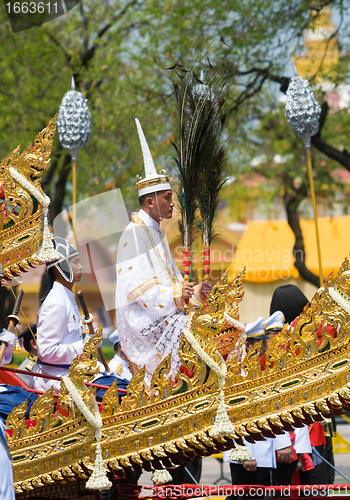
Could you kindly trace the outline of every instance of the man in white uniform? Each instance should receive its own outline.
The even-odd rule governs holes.
[[[69,242],[62,238],[56,236],[53,240],[56,251],[60,254],[61,258],[48,264],[50,282],[52,286],[37,315],[37,334],[38,356],[36,373],[52,376],[61,377],[68,372],[71,363],[76,356],[82,354],[84,343],[82,334],[81,317],[75,300],[75,296],[72,290],[73,284],[80,281],[82,274],[82,268],[78,251]],[[60,382],[43,378],[33,377],[33,387],[38,390],[45,391],[54,386],[54,392],[59,392]]]
[[[160,220],[171,218],[174,204],[169,180],[166,176],[157,174],[152,157],[138,120],[136,120],[145,164],[145,178],[137,183],[141,211],[132,214],[131,221],[122,235],[118,247],[117,262],[116,319],[118,326],[118,334],[122,349],[129,360],[139,368],[146,367],[145,384],[150,385],[152,375],[159,363],[171,353],[171,376],[174,380],[180,364],[178,353],[180,339],[183,329],[188,326],[189,316],[185,314],[186,300],[190,311],[203,302],[203,295],[208,294],[212,286],[208,281],[196,286],[192,283],[184,283],[182,276],[176,265],[166,241],[160,231]]]
[[[265,441],[258,441],[252,444],[245,441],[245,444],[253,459],[241,463],[230,460],[229,456],[232,450],[224,452],[222,460],[230,462],[232,485],[243,485],[247,484],[268,486],[272,484],[272,470],[276,468],[276,451],[279,459],[283,461],[289,460],[292,454],[291,445],[289,434],[277,435],[275,438],[265,438]],[[246,325],[247,347],[247,352],[254,347],[257,342],[264,340],[260,351],[264,351],[264,343],[268,340],[268,336],[266,335],[264,325],[264,317],[259,317],[257,320]]]
[[[292,456],[289,460],[279,460],[276,471],[274,471],[274,484],[284,484],[286,485],[291,484],[291,480],[295,469],[297,465],[297,459],[292,461]],[[265,332],[269,338],[268,343],[272,340],[273,337],[281,331],[285,323],[284,312],[275,309],[265,323]],[[309,434],[307,424],[304,427],[295,429],[295,440],[294,447],[296,454],[311,453],[311,448]],[[297,295],[299,301],[301,297],[302,308],[305,306],[303,296]],[[292,286],[280,287],[280,288],[288,290],[293,290]],[[275,293],[275,298],[280,296],[278,296],[281,290],[277,289],[277,293]],[[288,307],[296,307],[293,305],[288,304]],[[277,460],[279,458],[277,454]],[[291,313],[293,316],[294,312]]]
[[[18,367],[19,370],[27,371],[29,375],[23,374],[17,374],[17,376],[23,380],[30,387],[32,377],[29,373],[34,373],[34,369],[36,365],[38,351],[36,341],[36,324],[33,324],[18,335],[18,340],[22,339],[23,341],[22,348],[27,351],[28,355]]]
[[[11,457],[7,446],[5,434],[5,425],[0,418],[0,500],[15,500],[15,497],[13,483],[13,477],[11,461]],[[4,329],[0,335],[0,348],[3,342],[7,342],[7,346],[4,357],[1,362],[1,366],[7,364],[12,360],[12,349],[15,342],[15,334]],[[0,288],[1,286],[2,268],[0,263]]]
[[[118,377],[124,380],[130,381],[132,377],[132,374],[129,368],[129,364],[126,356],[121,348],[117,330],[117,328],[109,337],[110,342],[112,342],[114,347],[115,352],[114,356],[109,363],[110,374]]]

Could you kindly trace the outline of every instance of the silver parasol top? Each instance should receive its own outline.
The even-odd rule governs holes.
[[[57,128],[62,146],[67,149],[71,149],[84,148],[88,141],[90,133],[91,115],[87,103],[87,99],[79,92],[75,90],[70,90],[63,97],[59,110],[57,121]]]
[[[319,119],[321,111],[321,108],[312,91],[307,80],[298,76],[291,79],[287,92],[287,99],[285,109],[285,115],[296,136],[299,137],[313,136],[319,131]]]

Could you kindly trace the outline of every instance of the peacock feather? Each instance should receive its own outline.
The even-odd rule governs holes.
[[[225,179],[225,171],[227,163],[227,155],[221,140],[222,129],[224,121],[222,92],[223,88],[222,79],[216,74],[207,85],[203,83],[203,77],[198,78],[194,71],[187,72],[182,67],[176,66],[177,79],[171,83],[177,107],[176,120],[176,141],[173,145],[176,153],[175,159],[179,175],[180,185],[177,193],[179,201],[182,219],[180,226],[184,247],[190,247],[191,245],[196,225],[196,213],[200,212],[203,237],[203,244],[209,246],[212,238],[212,226],[219,199],[219,194]]]

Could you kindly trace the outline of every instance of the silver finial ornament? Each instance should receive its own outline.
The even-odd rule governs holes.
[[[215,97],[214,93],[209,86],[203,83],[201,83],[196,85],[193,89],[192,93],[194,98],[200,100],[208,100],[213,101]],[[203,70],[201,70],[200,77],[200,81],[203,82],[204,80],[204,74]]]
[[[291,79],[287,92],[287,99],[285,109],[285,115],[297,138],[303,138],[313,136],[319,131],[319,120],[321,112],[321,108],[310,88],[308,81],[302,77],[296,76]]]
[[[84,148],[89,140],[91,120],[91,115],[87,103],[87,99],[79,92],[75,90],[75,86],[74,77],[72,79],[72,89],[65,94],[60,105],[57,121],[57,128],[59,133],[60,141],[63,147],[67,149],[76,150],[79,148]]]

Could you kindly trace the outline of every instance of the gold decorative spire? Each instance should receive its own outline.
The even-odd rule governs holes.
[[[34,145],[30,144],[21,155],[19,146],[7,157],[0,163],[0,239],[1,243],[0,260],[3,267],[4,279],[3,286],[9,284],[15,277],[36,265],[44,263],[35,253],[43,240],[42,225],[42,212],[47,212],[47,208],[50,201],[41,188],[41,176],[49,167],[51,162],[50,157],[56,126],[56,116],[49,123],[47,127],[40,132],[35,139]]]

